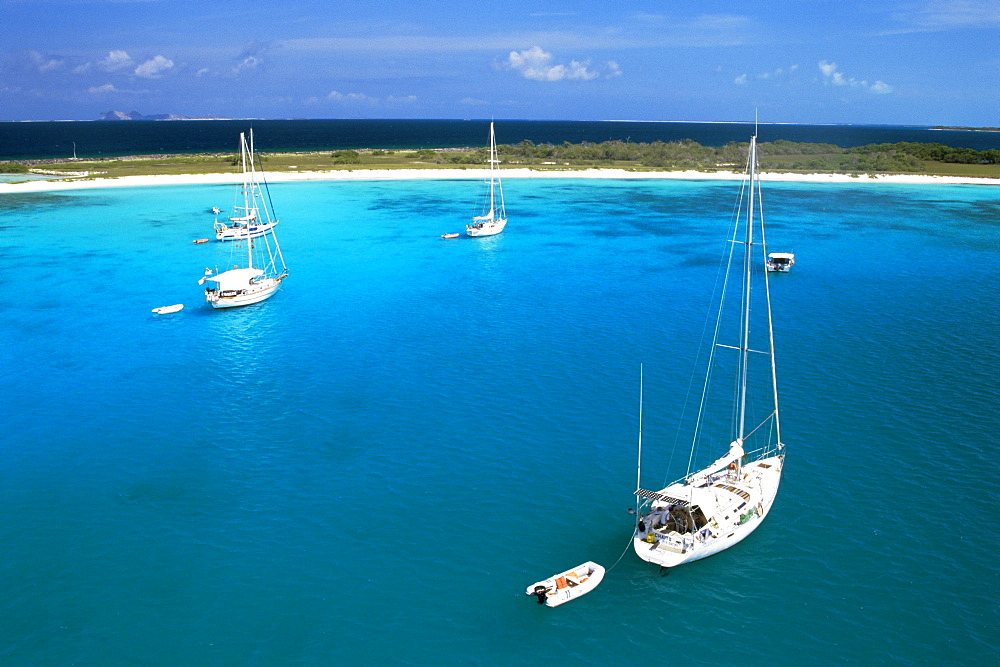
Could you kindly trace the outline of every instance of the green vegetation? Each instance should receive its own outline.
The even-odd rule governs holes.
[[[24,164],[13,162],[2,162],[0,165],[0,173],[9,174],[24,174],[29,173],[29,168]]]
[[[829,144],[779,141],[758,144],[761,169],[769,172],[872,174],[910,174],[1000,178],[1000,149],[979,151],[930,143],[874,144],[846,149]],[[708,171],[743,171],[748,143],[735,142],[716,148],[703,146],[693,141],[637,143],[624,141],[571,144],[538,144],[525,140],[518,144],[497,146],[502,166],[558,171],[591,168],[618,168],[633,171],[691,170]],[[459,149],[379,150],[339,150],[331,152],[275,153],[261,155],[268,172],[325,171],[366,169],[485,168],[487,159],[485,147]],[[23,161],[19,163],[0,163],[0,170],[16,170],[21,174],[29,168],[66,173],[85,173],[93,177],[112,178],[129,175],[230,173],[239,168],[239,156],[228,154],[152,156],[95,160],[53,161]]]
[[[863,174],[878,173],[927,174],[953,173],[945,165],[956,164],[979,165],[983,176],[1000,177],[1000,150],[979,151],[933,144],[908,143],[878,144],[846,149],[829,144],[801,143],[780,140],[758,144],[760,167],[765,171],[852,173]],[[689,140],[675,142],[632,143],[617,141],[589,144],[536,145],[529,141],[497,148],[506,162],[525,164],[559,164],[577,166],[613,166],[652,169],[689,170],[740,169],[745,161],[748,143],[734,142],[718,148],[706,147]]]
[[[339,151],[335,151],[332,155],[334,165],[335,164],[362,164],[361,156],[359,152],[354,150],[341,150]]]

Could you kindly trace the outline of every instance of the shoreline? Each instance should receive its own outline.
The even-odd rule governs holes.
[[[135,187],[169,185],[228,185],[242,182],[242,173],[219,173],[213,174],[129,176],[81,180],[35,180],[16,183],[0,183],[0,194],[13,194],[112,187]],[[488,177],[489,169],[453,169],[366,169],[300,172],[277,172],[265,174],[269,183],[315,181],[453,180],[480,180]],[[500,169],[503,179],[556,179],[563,178],[635,180],[741,180],[745,175],[737,172],[663,171],[635,172],[622,169],[592,169],[543,171],[524,168]],[[975,177],[904,175],[891,175],[809,174],[760,172],[760,180],[771,182],[848,183],[881,183],[922,185],[939,184],[1000,185],[1000,179]]]

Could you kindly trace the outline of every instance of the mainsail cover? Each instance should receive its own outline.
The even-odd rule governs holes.
[[[473,218],[473,221],[485,221],[494,219],[494,209],[491,208],[489,212],[482,216],[477,216]]]
[[[250,285],[252,280],[265,274],[263,270],[255,268],[240,268],[231,270],[212,276],[207,276],[203,278],[217,283],[220,290],[236,290],[245,288]]]
[[[730,444],[730,448],[726,454],[699,472],[690,479],[690,483],[694,484],[706,478],[713,473],[726,467],[732,463],[737,462],[744,456],[744,452],[741,439],[738,439]]]

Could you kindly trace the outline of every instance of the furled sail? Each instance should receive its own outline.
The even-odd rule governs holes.
[[[737,462],[744,456],[744,451],[742,447],[742,439],[738,439],[731,443],[730,448],[726,454],[699,472],[697,476],[691,478],[690,483],[696,484],[707,478],[713,473],[723,469],[732,463]]]

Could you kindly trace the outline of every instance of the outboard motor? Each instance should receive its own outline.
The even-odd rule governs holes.
[[[539,585],[534,588],[533,594],[538,598],[538,604],[544,604],[547,595],[548,589],[546,586]]]

